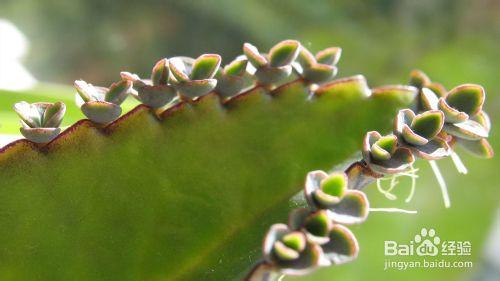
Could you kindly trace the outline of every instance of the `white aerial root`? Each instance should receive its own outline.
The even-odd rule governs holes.
[[[430,160],[429,163],[434,173],[440,187],[445,207],[448,208],[451,206],[450,200],[446,184],[444,179],[438,167],[436,162],[434,160]]]
[[[398,213],[412,214],[416,214],[419,213],[415,210],[408,210],[397,208],[370,208],[370,212],[381,212]]]
[[[382,193],[387,199],[392,200],[396,200],[397,198],[397,196],[392,193],[391,192],[395,186],[398,182],[394,176],[389,179],[382,178],[378,178],[376,181],[376,183],[378,191]],[[383,180],[390,180],[390,187],[386,190],[382,187],[381,182]]]
[[[418,170],[419,169],[414,169],[413,165],[411,165],[411,168],[408,175],[407,176],[411,177],[411,186],[410,193],[406,199],[405,202],[407,203],[411,201],[414,195],[416,187],[416,179],[418,178],[418,174],[417,176],[416,173]]]
[[[467,174],[468,172],[467,168],[465,166],[461,160],[458,154],[456,154],[452,149],[450,155],[453,162],[455,166],[459,173],[463,174]]]
[[[415,191],[416,185],[416,178],[418,178],[418,174],[417,176],[416,173],[419,169],[414,169],[411,165],[411,169],[406,172],[404,172],[397,174],[393,175],[389,178],[379,178],[376,182],[377,188],[387,199],[392,200],[396,200],[397,196],[391,192],[399,182],[396,178],[404,176],[412,178],[411,179],[411,186],[410,193],[406,199],[405,202],[410,202],[413,197]],[[384,180],[390,180],[390,184],[388,189],[384,189],[382,186],[381,181]]]

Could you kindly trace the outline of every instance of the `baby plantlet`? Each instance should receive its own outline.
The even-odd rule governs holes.
[[[445,114],[445,131],[449,134],[462,139],[475,141],[488,137],[488,132],[486,128],[478,122],[470,118],[472,118],[481,112],[484,101],[484,90],[481,86],[469,84],[459,86],[451,90],[446,96],[439,99],[438,108]]]
[[[288,77],[292,71],[292,62],[297,58],[300,48],[300,42],[293,40],[286,40],[277,44],[271,48],[268,54],[261,54],[256,47],[246,42],[243,47],[243,51],[251,65],[255,68],[254,74],[259,84],[268,85],[274,84]]]
[[[312,171],[307,176],[304,191],[304,195],[310,207],[316,210],[327,210],[333,222],[344,224],[350,224],[361,223],[367,218],[369,206],[368,201],[365,194],[358,190],[348,189],[348,177],[344,172],[328,174],[322,171]]]
[[[445,141],[438,137],[438,135],[442,130],[444,122],[444,114],[438,110],[429,110],[417,115],[410,109],[406,109],[399,112],[395,120],[395,133],[404,146],[412,150],[414,155],[429,160],[434,160],[449,156],[449,146]]]
[[[213,79],[220,66],[221,58],[218,54],[204,54],[195,59],[187,57],[174,57],[169,60],[169,66],[171,71],[170,80],[172,84],[178,91],[181,98],[182,99],[190,101],[197,97],[203,96],[211,92],[217,86],[217,80]]]
[[[379,133],[375,131],[371,131],[366,134],[363,143],[363,148],[362,152],[364,160],[371,170],[377,173],[386,174],[393,174],[401,172],[409,168],[415,160],[413,155],[409,149],[404,147],[399,146],[398,139],[396,135],[389,135],[383,136]]]
[[[239,57],[234,60],[223,68],[219,69],[216,75],[217,82],[217,86],[215,90],[221,97],[228,98],[237,94],[241,92],[246,86],[246,82],[243,76],[248,72],[246,72],[248,61],[247,59]]]
[[[74,84],[77,91],[76,100],[77,105],[79,106],[86,117],[90,119],[90,120],[99,124],[107,124],[117,119],[121,115],[122,111],[120,106],[127,97],[132,87],[132,81],[124,80],[113,84],[108,88],[94,86],[82,80],[77,80]]]
[[[321,253],[321,248],[316,244],[309,241],[308,240],[303,232],[290,230],[285,224],[274,224],[265,236],[263,247],[263,259],[269,264],[280,268],[281,274],[298,275],[308,274],[314,267],[319,265]]]
[[[297,73],[307,81],[310,83],[321,84],[330,81],[336,75],[338,70],[336,66],[341,56],[341,48],[333,47],[328,48],[319,52],[315,56],[303,46],[301,46],[299,54],[293,65]]]
[[[61,131],[60,126],[66,110],[65,104],[61,102],[51,103],[41,102],[30,104],[23,101],[15,104],[14,109],[21,119],[20,121],[22,126],[20,130],[23,136],[36,143],[47,143],[54,139]]]
[[[135,97],[140,102],[152,108],[159,108],[164,106],[176,97],[176,90],[170,85],[168,83],[170,71],[167,59],[160,59],[153,68],[150,79],[141,79],[138,75],[127,72],[121,72],[121,77],[125,80],[131,81],[136,91],[131,91],[131,95]]]

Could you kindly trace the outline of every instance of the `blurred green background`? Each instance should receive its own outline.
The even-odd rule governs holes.
[[[63,100],[69,105],[65,125],[70,124],[83,117],[72,103],[73,91],[65,86],[80,78],[97,84],[107,85],[119,79],[118,72],[126,69],[146,76],[158,58],[180,55],[194,56],[211,51],[221,54],[225,63],[241,53],[242,42],[250,42],[265,50],[282,39],[298,39],[313,52],[331,46],[342,46],[343,52],[339,67],[339,77],[363,73],[371,85],[406,83],[409,71],[416,67],[424,70],[433,80],[441,82],[449,89],[464,82],[482,84],[487,92],[486,109],[494,123],[490,141],[495,150],[499,150],[498,124],[500,120],[500,81],[498,71],[500,59],[500,1],[496,0],[414,0],[339,1],[267,0],[258,1],[204,0],[169,1],[153,0],[134,1],[76,0],[0,0],[0,17],[13,22],[26,36],[30,43],[29,52],[22,63],[42,83],[34,89],[22,92],[0,90],[0,133],[17,133],[18,122],[11,106],[17,100]],[[408,190],[407,184],[397,189],[400,199],[393,202],[385,198],[372,187],[367,191],[374,207],[401,207],[419,210],[419,215],[373,213],[367,223],[353,228],[361,244],[360,258],[352,264],[320,270],[312,276],[292,280],[500,280],[498,249],[496,263],[485,251],[500,202],[500,179],[497,173],[500,159],[480,160],[461,154],[470,172],[467,176],[459,175],[449,160],[439,161],[450,188],[452,209],[444,209],[438,187],[426,163],[418,163],[421,169],[416,196],[408,205],[403,200]],[[443,240],[470,240],[473,246],[473,268],[435,269],[384,270],[383,240],[408,241],[423,227],[435,228]],[[498,232],[492,240],[500,241]],[[125,107],[134,106],[131,100]]]

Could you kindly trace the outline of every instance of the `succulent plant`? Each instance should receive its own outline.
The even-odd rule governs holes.
[[[393,135],[389,135],[383,136],[379,133],[375,131],[371,131],[366,134],[364,138],[362,152],[364,161],[374,172],[384,174],[393,174],[401,172],[409,168],[415,160],[413,155],[409,149],[404,147],[400,147],[399,145],[397,136]]]
[[[77,91],[76,100],[77,105],[80,107],[85,116],[94,122],[101,124],[107,124],[117,119],[121,115],[122,111],[120,106],[127,97],[132,87],[132,82],[127,80],[123,80],[113,84],[108,88],[94,86],[82,80],[77,80],[74,84]]]
[[[444,114],[438,110],[432,110],[426,111],[417,115],[410,109],[403,109],[405,110],[400,110],[395,119],[395,127],[394,132],[399,138],[403,145],[411,150],[415,156],[421,157],[430,160],[440,159],[449,155],[449,147],[445,140],[438,137],[444,125]]]
[[[292,71],[292,63],[298,56],[300,49],[300,42],[293,40],[284,40],[272,47],[268,54],[261,54],[256,47],[247,42],[243,46],[243,51],[251,65],[255,68],[254,74],[260,84],[267,85],[276,83],[284,79],[290,75]]]
[[[65,104],[61,102],[52,103],[42,102],[33,103],[31,104],[24,101],[15,104],[14,109],[19,116],[21,125],[20,131],[24,137],[36,143],[47,143],[54,139],[61,131],[60,126],[66,110]]]
[[[335,47],[331,47],[318,52],[315,57],[305,46],[301,46],[299,54],[296,61],[293,64],[295,71],[309,83],[321,84],[330,81],[336,75],[338,70],[336,66],[341,56],[341,48]]]
[[[127,72],[121,72],[121,77],[125,80],[132,81],[137,92],[133,91],[131,93],[134,97],[142,103],[152,108],[159,108],[164,106],[176,97],[176,90],[170,85],[168,83],[170,73],[168,59],[160,59],[152,69],[151,78],[147,80],[141,79],[138,75]]]
[[[438,108],[444,113],[446,125],[445,126],[445,131],[454,136],[468,140],[477,140],[488,137],[488,131],[479,122],[470,119],[481,112],[485,97],[484,90],[480,85],[467,84],[456,87],[447,93],[446,97],[441,97],[438,102]]]
[[[247,58],[239,57],[224,67],[219,69],[215,77],[218,82],[215,90],[221,97],[226,98],[233,96],[241,92],[246,86],[245,76],[248,62]]]
[[[203,96],[214,90],[217,84],[217,80],[214,77],[218,70],[221,62],[221,57],[216,54],[204,54],[195,59],[187,57],[174,57],[169,60],[170,76],[170,80],[172,84],[178,91],[181,98],[185,100],[190,101],[195,98]]]
[[[196,60],[183,57],[161,60],[153,69],[151,80],[143,80],[131,73],[122,73],[123,80],[107,89],[76,81],[78,103],[89,120],[80,120],[65,130],[60,136],[45,144],[36,145],[23,138],[0,149],[0,176],[8,189],[0,189],[3,211],[16,220],[1,220],[0,229],[17,231],[2,233],[5,251],[12,253],[0,261],[0,266],[7,269],[13,280],[35,279],[42,276],[50,280],[65,280],[69,276],[94,277],[110,270],[108,263],[95,263],[94,259],[114,261],[112,279],[121,281],[135,275],[138,279],[205,280],[233,280],[249,265],[237,257],[248,256],[255,248],[253,234],[275,221],[268,211],[288,208],[289,196],[297,192],[297,171],[303,173],[314,167],[331,167],[352,155],[352,137],[365,128],[388,129],[387,122],[397,109],[411,107],[418,91],[436,94],[424,82],[410,86],[384,86],[371,89],[362,75],[339,79],[313,87],[302,77],[289,77],[300,46],[299,42],[288,40],[275,45],[266,56],[247,43],[244,48],[247,58],[256,70],[247,74],[240,57],[213,78],[220,64],[219,55],[202,55]],[[403,175],[426,145],[443,136],[451,146],[457,142],[478,153],[485,153],[485,138],[471,140],[449,133],[445,127],[462,123],[445,121],[441,133],[435,133],[440,126],[438,108],[439,98],[427,114],[403,114],[400,131],[384,136],[373,130],[365,135],[362,147],[363,159],[357,159],[344,171],[309,173],[303,190],[308,207],[290,211],[288,225],[274,224],[264,239],[263,259],[245,280],[258,281],[278,280],[282,274],[302,275],[321,267],[344,263],[356,259],[359,249],[356,237],[342,224],[361,223],[370,211],[367,198],[361,190],[376,179]],[[23,122],[31,129],[60,125],[64,106],[32,108],[21,103],[18,107]],[[158,102],[138,106],[120,118],[120,105],[130,92],[146,103],[159,97],[147,90],[139,97],[140,88],[156,86],[175,88],[180,98],[164,107]],[[218,89],[219,95],[207,95],[225,75],[248,76],[259,83],[247,91]],[[462,98],[442,96],[447,104],[469,113],[468,121],[476,122],[488,132],[491,124],[483,111],[469,110],[459,102]],[[316,57],[317,62],[334,67],[336,58],[330,51],[328,58]],[[92,251],[92,261],[79,257],[73,258],[69,253]],[[17,245],[37,245],[37,251],[28,251]],[[363,113],[351,119],[353,108]],[[19,221],[30,222],[18,230]],[[298,78],[278,86],[286,78]],[[190,196],[185,196],[186,186],[190,186]],[[10,265],[23,263],[21,269]],[[210,243],[220,238],[223,243]]]
[[[283,224],[274,224],[265,236],[263,247],[263,259],[269,264],[279,269],[282,274],[293,275],[303,275],[308,273],[315,269],[319,264],[322,253],[321,247],[314,243],[309,242],[304,233],[300,231],[293,231]]]
[[[336,172],[329,174],[323,171],[314,171],[307,174],[304,191],[305,197],[310,207],[314,210],[326,210],[334,223],[349,224],[361,223],[367,218],[369,211],[369,203],[365,194],[358,190],[348,189],[348,177],[346,173],[342,172]]]
[[[466,84],[455,87],[444,96],[439,98],[436,107],[444,113],[445,121],[443,129],[449,135],[453,136],[451,143],[456,143],[463,147],[468,151],[475,155],[480,157],[489,158],[493,156],[493,151],[487,140],[491,126],[488,115],[484,112],[482,108],[485,98],[485,92],[482,86],[472,84]]]

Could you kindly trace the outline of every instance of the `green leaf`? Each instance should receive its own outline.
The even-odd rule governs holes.
[[[217,85],[217,80],[213,79],[205,79],[203,80],[197,80],[187,81],[180,84],[177,87],[181,96],[191,99],[202,96],[206,95],[212,91]]]
[[[170,72],[168,66],[168,60],[165,58],[157,62],[153,68],[151,75],[151,80],[153,85],[166,85],[168,82],[169,74]]]
[[[299,191],[307,172],[317,168],[327,169],[344,161],[359,149],[363,133],[369,128],[385,130],[399,108],[409,106],[396,100],[360,97],[342,101],[326,95],[310,100],[308,89],[302,83],[296,82],[278,88],[271,97],[260,89],[237,96],[222,104],[213,93],[191,104],[181,103],[156,117],[148,107],[140,106],[102,129],[88,121],[81,121],[66,130],[41,151],[25,140],[16,142],[0,152],[1,203],[0,240],[4,254],[0,260],[0,276],[9,276],[9,280],[120,280],[237,280],[250,269],[249,258],[253,261],[261,257],[260,246],[269,225],[286,220],[290,198]],[[355,117],[352,108],[357,108]]]
[[[42,126],[45,127],[50,127],[54,128],[59,127],[62,122],[62,119],[66,111],[66,106],[64,103],[60,102],[55,102],[57,103],[49,104],[47,107],[43,115],[43,122]]]
[[[413,70],[410,74],[410,78],[409,85],[413,86],[420,89],[427,86],[432,83],[430,79],[423,71],[416,69],[417,70]]]
[[[102,124],[106,124],[111,122],[115,120],[120,116],[121,112],[121,107],[113,103],[100,101],[93,101],[85,103],[81,106],[82,113],[83,112],[87,118],[97,123]]]
[[[274,84],[283,80],[289,76],[291,74],[292,68],[291,66],[287,65],[288,66],[278,67],[272,67],[264,66],[256,70],[255,75],[257,77],[258,81],[264,84]]]
[[[304,223],[304,227],[307,231],[308,232],[315,236],[320,237],[326,237],[328,234],[329,230],[331,227],[331,222],[329,217],[327,213],[322,211],[318,211],[318,212],[310,214],[306,219]]]
[[[357,241],[353,233],[347,228],[341,225],[337,224],[332,229],[329,235],[330,241],[326,244],[322,246],[325,256],[329,259],[331,263],[336,265],[344,263],[351,261],[357,257],[359,250],[359,246]]]
[[[98,95],[96,88],[92,85],[82,80],[76,80],[74,83],[75,89],[76,87],[77,92],[82,99],[82,100],[86,102],[91,101],[96,99]]]
[[[193,60],[192,58],[180,57],[174,57],[169,60],[169,68],[171,72],[172,76],[171,78],[174,78],[176,83],[180,83],[185,82],[190,80],[190,77],[188,76],[186,63],[187,65],[187,60],[191,61]]]
[[[347,225],[352,224],[357,224],[365,221],[369,213],[369,203],[367,198],[365,194],[358,190],[348,190],[345,195],[339,203],[332,207],[328,209],[328,211],[333,222]]]
[[[341,55],[342,49],[338,47],[331,47],[317,53],[316,57],[316,61],[319,63],[329,65],[335,65],[337,64],[339,60]]]
[[[159,108],[165,106],[169,102],[176,96],[176,92],[174,88],[168,85],[163,85],[159,86],[147,86],[141,87],[138,91],[138,99],[144,104],[153,108]]]
[[[269,52],[270,66],[275,67],[281,67],[289,64],[296,59],[299,52],[300,42],[293,40],[285,40],[275,45]]]
[[[463,122],[452,124],[446,124],[444,128],[445,128],[446,132],[454,136],[465,139],[470,140],[478,140],[482,138],[487,138],[489,135],[487,130],[477,122],[472,120],[468,120]]]
[[[413,131],[408,125],[404,124],[403,126],[402,135],[405,142],[411,145],[418,146],[424,145],[430,141],[428,139],[421,136]]]
[[[435,137],[441,130],[443,126],[444,122],[444,116],[442,112],[438,110],[430,110],[432,111],[427,111],[416,116],[412,121],[411,128],[416,134],[429,140]]]
[[[436,138],[429,141],[422,145],[414,146],[408,146],[415,156],[428,160],[435,160],[440,159],[444,157],[449,156],[450,153],[450,149],[448,145],[445,141],[438,138]]]
[[[434,92],[438,97],[442,97],[446,96],[447,92],[445,88],[442,84],[434,82],[431,83],[426,86],[426,87]]]
[[[18,102],[14,105],[14,109],[23,122],[27,125],[32,128],[40,127],[41,125],[42,117],[40,113],[34,104],[30,104],[24,101],[20,102]]]
[[[249,62],[257,69],[263,66],[267,65],[268,62],[266,58],[260,54],[257,48],[249,43],[244,43],[243,47],[243,51]]]
[[[209,79],[213,78],[219,67],[221,62],[221,57],[216,54],[204,54],[199,57],[194,61],[190,75],[190,80],[196,80]]]
[[[485,158],[492,158],[494,154],[493,149],[487,140],[483,138],[484,139],[476,140],[468,140],[460,138],[457,138],[457,143],[470,153],[478,157]]]
[[[224,67],[224,74],[229,75],[237,76],[241,76],[246,72],[246,68],[248,63],[248,60],[242,59],[236,59],[229,64]]]
[[[457,109],[449,105],[448,104],[444,98],[440,98],[438,102],[438,109],[442,111],[444,114],[446,123],[458,123],[463,122],[470,118],[468,114]]]
[[[120,105],[126,98],[129,93],[130,89],[132,88],[133,82],[128,80],[122,80],[120,81],[112,84],[109,89],[105,95],[105,101],[108,102],[118,105]]]
[[[325,193],[329,195],[338,197],[342,197],[346,189],[347,185],[347,178],[344,173],[336,173],[332,174],[321,182],[321,188]]]
[[[228,98],[235,95],[239,93],[245,88],[247,84],[243,77],[237,76],[225,75],[221,75],[217,77],[217,83],[215,91],[222,97],[224,98]]]
[[[286,235],[282,237],[282,241],[284,245],[294,250],[299,251],[303,251],[306,245],[306,240],[302,233],[298,232],[293,232],[291,233]]]
[[[377,140],[375,144],[379,147],[386,151],[390,154],[393,154],[397,147],[397,138],[394,136],[384,136]]]
[[[490,118],[486,112],[482,111],[479,112],[479,113],[471,117],[470,119],[477,122],[488,132],[490,131],[491,127],[491,123]]]
[[[311,66],[317,63],[315,56],[311,53],[308,49],[301,45],[299,53],[296,59],[296,63],[297,62],[304,68],[310,67]]]
[[[61,128],[21,128],[20,130],[23,136],[29,140],[34,142],[37,143],[47,143],[51,141],[61,132]]]
[[[330,81],[337,73],[337,69],[336,67],[323,64],[316,64],[306,68],[303,72],[303,77],[307,80],[313,83],[317,83],[319,84]]]
[[[478,113],[481,109],[484,102],[485,97],[485,93],[483,87],[479,85],[471,84],[466,84],[453,88],[445,98],[447,104],[452,107],[471,116]]]

